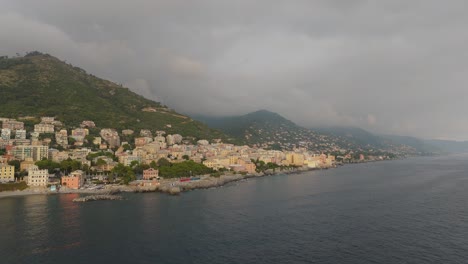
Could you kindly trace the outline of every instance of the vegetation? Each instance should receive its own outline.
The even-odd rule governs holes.
[[[168,133],[177,133],[187,136],[210,139],[226,137],[219,131],[208,128],[207,126],[188,117],[180,114],[158,103],[147,99],[121,86],[106,80],[101,79],[87,73],[84,70],[66,63],[52,56],[38,52],[31,52],[23,57],[9,58],[5,56],[0,58],[0,116],[14,118],[25,116],[54,116],[69,127],[76,127],[84,120],[93,120],[99,128],[131,129],[137,132],[141,129],[164,130]]]
[[[61,161],[60,163],[55,162],[51,160],[45,159],[38,161],[35,163],[39,168],[40,169],[46,169],[51,173],[55,172],[59,170],[67,174],[73,171],[82,169],[85,170],[80,162],[76,160],[73,160],[69,158],[69,159]]]
[[[112,169],[111,174],[116,177],[120,177],[121,178],[123,183],[126,184],[134,180],[136,180],[136,176],[134,172],[131,167],[125,166],[122,164],[120,163]]]
[[[340,145],[346,145],[346,142],[336,137],[319,133],[299,126],[278,114],[264,110],[261,110],[241,116],[225,117],[198,117],[199,120],[214,128],[219,129],[236,140],[239,144],[243,142],[249,145],[255,145],[266,149],[277,150],[293,149],[295,147],[305,147],[319,151],[326,150],[330,147],[330,143]]]
[[[28,188],[26,182],[20,182],[16,183],[8,183],[0,184],[0,192],[5,191],[10,191],[23,190],[27,188]]]
[[[159,176],[166,178],[170,178],[187,177],[206,174],[212,173],[214,171],[210,168],[209,168],[202,164],[191,161],[182,161],[184,162],[167,165],[159,166]]]
[[[8,162],[8,164],[15,167],[15,171],[18,172],[20,171],[20,161],[18,160],[12,160]]]
[[[273,170],[277,168],[280,168],[280,166],[274,163],[270,162],[266,163],[257,159],[258,160],[252,160],[252,161],[256,166],[256,171],[259,172],[264,172],[267,170]]]

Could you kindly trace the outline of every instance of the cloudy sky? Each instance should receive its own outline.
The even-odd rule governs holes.
[[[360,0],[286,0],[131,0],[0,0],[0,55],[23,54],[27,51],[37,50],[49,53],[99,76],[125,85],[145,96],[162,102],[180,112],[189,114],[226,115],[242,114],[259,109],[275,111],[303,126],[336,125],[354,125],[376,132],[418,136],[427,138],[468,139],[468,1],[394,0],[382,1]]]

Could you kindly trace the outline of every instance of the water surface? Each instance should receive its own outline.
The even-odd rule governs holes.
[[[239,182],[221,188],[188,192],[176,197],[156,193],[128,194],[125,201],[108,201],[80,204],[71,202],[77,195],[26,196],[0,199],[0,263],[299,263],[468,263],[468,155],[431,158],[415,158],[397,161],[350,165],[336,169],[310,172],[294,175],[280,175]]]

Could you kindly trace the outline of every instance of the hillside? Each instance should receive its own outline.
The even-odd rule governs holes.
[[[326,133],[341,137],[354,144],[363,146],[372,147],[387,147],[391,142],[373,134],[363,129],[355,127],[321,127],[313,129],[322,133]]]
[[[216,128],[233,137],[244,140],[249,144],[272,149],[291,149],[295,147],[304,147],[320,151],[332,151],[340,148],[347,149],[359,149],[360,146],[343,138],[326,133],[319,132],[299,126],[278,114],[265,110],[261,110],[240,116],[222,117],[215,117],[199,116],[194,118],[205,123],[211,127]]]
[[[49,55],[36,52],[32,52],[25,56],[12,58],[0,57],[0,117],[18,118],[28,116],[38,117],[43,116],[54,116],[68,127],[78,126],[83,120],[93,120],[100,128],[133,129],[137,131],[141,129],[164,130],[168,133],[177,133],[198,138],[225,138],[222,133],[207,126],[188,117],[177,113],[158,103],[147,99],[122,86],[87,73],[82,69],[75,67]]]
[[[443,140],[426,140],[423,142],[428,145],[432,146],[444,152],[451,153],[468,153],[468,141],[463,141]]]
[[[280,149],[290,149],[294,147],[304,147],[318,151],[333,151],[339,149],[356,150],[360,152],[367,152],[371,153],[388,152],[404,154],[425,154],[436,152],[437,149],[421,140],[407,137],[389,136],[383,136],[375,135],[365,130],[354,127],[329,127],[305,128],[297,125],[278,114],[264,110],[262,110],[240,116],[222,117],[211,117],[203,116],[193,117],[212,127],[216,128],[233,137],[247,141],[249,144],[261,146],[267,148]]]

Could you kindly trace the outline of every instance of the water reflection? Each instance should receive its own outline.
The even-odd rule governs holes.
[[[43,237],[43,233],[47,231],[48,219],[47,200],[47,196],[43,195],[33,195],[29,196],[25,196],[23,200],[23,206],[24,208],[23,213],[23,217],[26,228],[26,235],[33,240],[39,239]]]

